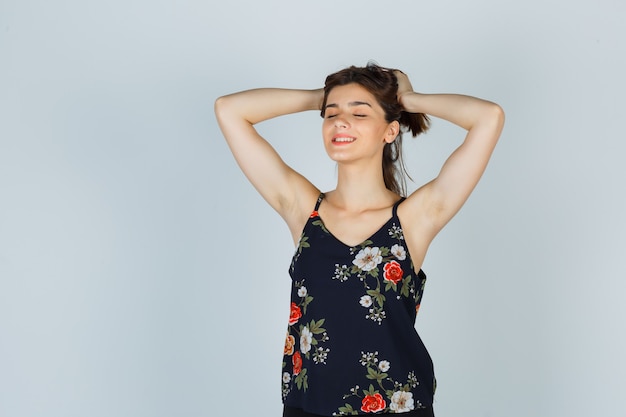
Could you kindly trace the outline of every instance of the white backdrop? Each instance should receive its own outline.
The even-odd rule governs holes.
[[[287,269],[293,249],[286,226],[243,179],[222,139],[213,114],[213,101],[220,95],[252,87],[320,87],[326,75],[351,64],[364,65],[369,59],[407,71],[418,91],[469,93],[499,102],[507,112],[507,126],[484,178],[463,210],[434,241],[424,267],[429,279],[417,326],[434,359],[439,383],[435,407],[437,416],[492,417],[624,417],[626,292],[625,145],[623,129],[626,63],[626,3],[615,0],[443,1],[266,1],[28,0],[0,1],[0,417],[280,416],[280,364],[288,312],[289,279]],[[333,188],[335,171],[321,147],[319,115],[312,112],[263,123],[259,128],[289,162],[323,189]],[[404,147],[415,187],[435,176],[445,157],[462,139],[462,131],[436,119],[430,133]]]

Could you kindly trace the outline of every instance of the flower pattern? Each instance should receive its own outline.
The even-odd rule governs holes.
[[[301,329],[300,336],[300,348],[301,352],[305,354],[307,353],[311,350],[313,335],[307,326],[305,326]]]
[[[423,406],[421,400],[430,402],[434,387],[428,388],[431,378],[434,385],[434,376],[421,366],[431,360],[419,339],[410,346],[403,346],[403,350],[419,351],[420,365],[413,369],[403,360],[397,362],[398,349],[391,343],[377,338],[388,334],[391,318],[408,315],[413,321],[418,310],[425,283],[425,275],[413,267],[395,211],[393,217],[370,238],[355,246],[345,245],[326,228],[317,210],[321,196],[302,233],[290,265],[292,291],[288,329],[285,341],[282,375],[282,395],[287,404],[297,404],[307,390],[327,390],[320,381],[338,376],[345,391],[333,391],[328,403],[318,405],[317,415],[347,415],[389,413],[404,413]],[[344,350],[334,350],[329,333],[336,331],[337,343],[348,334],[355,347],[362,346],[351,358]],[[357,325],[362,336],[340,330]],[[416,331],[411,325],[404,329],[408,332]],[[332,259],[332,263],[319,262]],[[368,345],[376,349],[365,350]],[[345,303],[355,303],[353,308]],[[423,386],[422,380],[429,382]],[[359,316],[363,322],[358,324]]]
[[[294,352],[295,340],[294,336],[293,336],[288,333],[285,341],[284,354],[285,355],[293,355]]]
[[[417,291],[415,281],[411,274],[406,274],[398,261],[405,261],[407,254],[405,247],[401,243],[396,243],[389,247],[383,246],[372,246],[373,241],[367,240],[360,245],[349,249],[354,256],[351,266],[335,264],[335,270],[332,279],[345,282],[354,277],[363,282],[365,293],[359,300],[359,304],[367,310],[365,317],[380,325],[387,317],[384,305],[387,297],[386,293],[395,292],[397,297],[417,297]],[[388,234],[400,241],[405,240],[401,229],[393,222],[388,229]],[[380,279],[381,270],[380,265],[382,265],[382,283]]]
[[[390,261],[384,265],[384,277],[385,281],[391,282],[394,284],[398,284],[402,280],[403,276],[403,272],[399,263],[395,261]]]
[[[358,268],[363,271],[370,271],[378,266],[382,261],[382,257],[380,248],[376,247],[366,247],[361,249],[353,261],[353,264]]]
[[[363,295],[360,299],[360,305],[367,308],[371,306],[373,302],[371,296],[367,295]]]
[[[372,394],[368,394],[363,398],[361,407],[361,411],[368,413],[375,413],[379,411],[384,410],[386,406],[386,403],[380,393],[376,393]]]
[[[297,351],[293,354],[292,359],[293,371],[293,375],[298,376],[301,372],[303,363],[301,355],[299,351]]]
[[[358,385],[352,388],[348,394],[344,395],[344,399],[355,397],[361,398],[361,406],[360,410],[367,413],[373,413],[381,411],[392,413],[402,413],[410,411],[417,407],[421,407],[421,403],[413,398],[413,394],[410,389],[417,387],[419,383],[413,371],[409,372],[405,383],[393,380],[388,373],[392,367],[388,360],[378,360],[379,352],[361,352],[360,364],[366,368],[366,378],[377,382],[377,388],[372,382],[367,389],[361,390]],[[351,403],[345,403],[345,405],[339,408],[333,415],[339,416],[357,414]]]
[[[302,313],[301,309],[298,305],[293,302],[291,304],[289,321],[289,325],[293,325],[297,323],[300,318],[302,317]]]
[[[299,323],[314,298],[307,289],[302,280],[294,283],[295,291],[299,299],[298,303],[292,301],[290,307],[289,326],[285,341],[283,366],[282,393],[284,399],[294,387],[305,392],[308,388],[308,380],[307,369],[305,365],[305,359],[311,359],[315,365],[326,364],[330,349],[317,345],[330,340],[323,325],[326,319],[311,320],[306,323]],[[289,361],[287,357],[291,357],[291,370],[289,370]],[[299,343],[299,349],[294,348]]]
[[[390,250],[393,255],[399,260],[402,261],[406,259],[406,251],[404,247],[398,244],[394,244],[391,248]]]
[[[401,391],[397,391],[392,394],[391,400],[390,409],[396,413],[402,413],[410,411],[414,409],[414,404],[413,395],[411,392]]]

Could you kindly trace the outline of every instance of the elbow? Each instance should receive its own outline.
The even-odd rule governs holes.
[[[498,126],[501,130],[504,125],[505,121],[505,113],[503,108],[499,105],[495,103],[493,103],[491,113],[492,113],[492,117],[497,126]]]
[[[481,124],[486,128],[496,133],[496,137],[500,137],[499,136],[504,126],[505,120],[505,113],[502,107],[495,103],[490,103],[486,109],[483,115],[483,121]]]
[[[226,95],[217,98],[214,103],[214,111],[218,122],[231,122],[244,121],[252,125],[253,124],[246,115],[246,109],[242,106],[242,102],[238,99],[236,95]]]
[[[221,114],[223,114],[228,104],[228,97],[226,96],[221,96],[216,99],[214,103],[214,111],[215,115],[219,118]]]
[[[221,125],[227,123],[232,123],[232,122],[242,118],[238,109],[237,104],[232,95],[226,95],[217,98],[214,103],[214,110],[215,116],[218,121]]]

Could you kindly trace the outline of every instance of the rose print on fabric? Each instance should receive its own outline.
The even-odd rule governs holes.
[[[289,321],[289,325],[293,325],[297,323],[300,318],[302,317],[302,313],[301,309],[298,305],[293,302],[291,304]]]
[[[405,383],[393,380],[387,373],[391,368],[392,364],[387,360],[379,360],[377,352],[362,352],[359,362],[365,368],[366,378],[376,382],[369,385],[367,389],[362,390],[358,385],[352,388],[348,394],[344,395],[344,399],[352,400],[333,413],[334,416],[353,415],[357,414],[358,399],[360,399],[360,411],[367,413],[375,413],[379,412],[392,413],[405,413],[423,405],[413,398],[413,394],[410,390],[419,384],[414,372],[410,372]]]
[[[399,263],[395,261],[390,261],[384,265],[384,280],[396,284],[402,280],[403,276],[403,271]]]
[[[386,403],[380,393],[376,393],[372,395],[367,395],[363,398],[361,407],[361,411],[371,413],[375,413],[385,409]]]
[[[332,279],[341,282],[345,282],[352,278],[358,279],[363,282],[365,293],[357,300],[361,306],[367,309],[365,318],[381,325],[386,318],[386,313],[384,307],[387,296],[392,295],[396,297],[402,296],[407,297],[411,296],[416,297],[415,282],[411,274],[406,275],[399,261],[405,261],[407,253],[403,244],[404,236],[400,227],[393,223],[388,230],[388,234],[399,241],[390,247],[378,246],[372,246],[372,241],[368,240],[357,246],[348,249],[354,257],[351,265],[345,265],[335,264],[335,270]],[[321,220],[318,225],[322,226]]]
[[[282,387],[282,394],[284,399],[294,387],[299,390],[308,390],[307,364],[321,365],[326,364],[330,351],[328,348],[321,345],[329,339],[324,326],[325,319],[301,320],[306,314],[307,308],[314,299],[304,284],[304,280],[294,282],[296,293],[299,299],[297,303],[292,301],[290,307],[289,324],[285,342],[284,353]]]
[[[301,355],[299,351],[297,351],[293,354],[292,359],[293,371],[293,375],[298,376],[300,373],[302,369],[302,359]]]
[[[431,403],[430,384],[435,382],[428,365],[430,359],[420,339],[406,338],[406,350],[389,338],[390,327],[399,332],[414,332],[411,322],[420,303],[426,279],[422,272],[414,268],[395,209],[391,218],[364,242],[352,247],[337,239],[325,226],[317,210],[324,195],[320,195],[317,205],[307,221],[296,247],[289,270],[292,286],[281,376],[282,395],[286,404],[299,404],[305,400],[313,412],[322,415],[372,415],[406,413]],[[341,350],[332,345],[344,333],[351,341],[346,341]],[[414,368],[411,363],[420,363],[420,368]],[[405,355],[411,355],[413,359],[405,361]]]

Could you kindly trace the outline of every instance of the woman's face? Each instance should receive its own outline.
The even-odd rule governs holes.
[[[323,135],[325,148],[330,158],[337,162],[351,162],[363,160],[374,160],[379,164],[382,157],[384,145],[393,141],[397,135],[399,126],[397,122],[388,123],[385,118],[385,114],[375,97],[359,84],[353,83],[335,87],[329,92],[326,103],[323,127]]]

